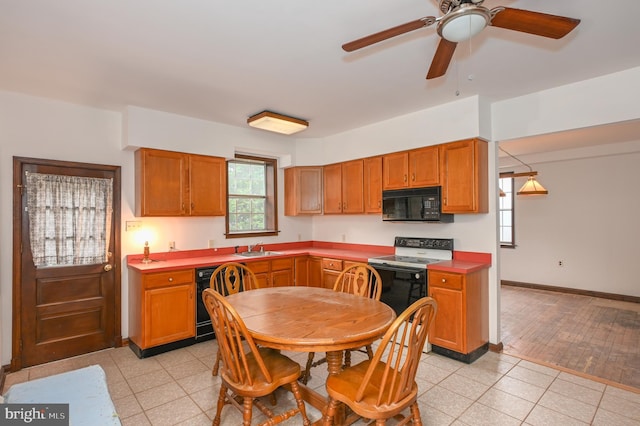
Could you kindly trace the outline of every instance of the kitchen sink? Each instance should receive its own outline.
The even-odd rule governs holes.
[[[239,256],[248,257],[263,257],[268,256],[279,255],[283,254],[283,253],[275,251],[252,251],[250,252],[246,252],[238,253]]]

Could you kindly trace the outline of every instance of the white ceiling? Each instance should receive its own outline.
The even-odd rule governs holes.
[[[342,44],[372,33],[428,15],[440,16],[436,0],[106,0],[0,0],[0,90],[15,91],[120,111],[129,104],[244,127],[248,116],[266,109],[310,120],[310,128],[294,137],[322,137],[476,94],[490,100],[504,99],[640,66],[638,43],[640,39],[640,1],[636,0],[486,0],[484,5],[490,8],[501,5],[582,19],[577,28],[565,38],[556,40],[490,27],[469,42],[460,43],[446,76],[428,82],[425,77],[439,39],[433,25],[349,54],[341,50]],[[640,124],[621,130],[640,135]],[[609,128],[607,141],[614,139],[615,128]]]

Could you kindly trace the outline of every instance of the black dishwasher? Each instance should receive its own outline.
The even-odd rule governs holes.
[[[198,268],[196,270],[196,285],[197,289],[196,300],[196,335],[195,340],[198,342],[209,340],[215,338],[215,334],[213,330],[210,318],[202,299],[202,293],[205,289],[210,287],[210,279],[217,266],[212,267]]]

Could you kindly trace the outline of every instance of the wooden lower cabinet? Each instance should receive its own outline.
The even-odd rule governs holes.
[[[339,274],[343,269],[343,260],[330,258],[322,258],[322,287],[332,289]]]
[[[322,283],[322,258],[313,256],[306,255],[304,256],[299,256],[294,258],[295,267],[295,286],[302,286],[321,287]]]
[[[489,319],[488,304],[488,269],[484,269],[466,274],[438,271],[428,271],[428,295],[436,300],[438,308],[429,337],[434,352],[469,363],[474,361],[488,350]]]
[[[355,262],[332,258],[322,258],[322,286],[325,288],[333,289],[337,278],[341,271],[352,266]]]
[[[195,337],[195,269],[190,269],[143,274],[138,271],[129,269],[129,339],[137,348],[132,348],[137,355],[142,357],[147,349]]]
[[[259,287],[281,287],[294,285],[294,258],[290,257],[270,260],[264,260],[247,263],[247,265],[256,276]]]

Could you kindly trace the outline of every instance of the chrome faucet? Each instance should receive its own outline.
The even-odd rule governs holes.
[[[248,247],[248,252],[252,252],[254,248],[258,246],[262,246],[261,248],[262,252],[264,249],[262,241],[260,241],[253,244],[249,244]]]

